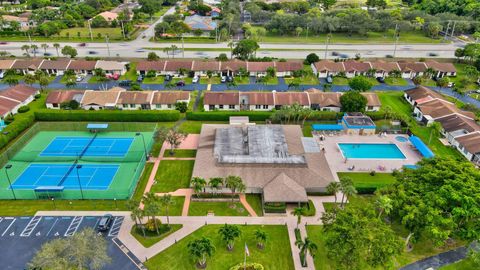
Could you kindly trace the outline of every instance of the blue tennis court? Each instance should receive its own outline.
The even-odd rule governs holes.
[[[81,137],[55,137],[51,142],[40,154],[40,156],[49,157],[79,156],[82,152],[82,156],[101,157],[109,156],[112,157],[122,157],[126,155],[134,139],[132,138],[115,138]]]
[[[107,190],[114,177],[120,165],[82,164],[82,168],[78,169],[78,178],[77,177],[77,169],[75,168],[71,169],[72,164],[30,164],[16,180],[12,184],[12,189],[34,189],[41,186],[62,186],[67,190],[75,190],[80,189],[78,180],[79,177],[82,189],[87,190]]]

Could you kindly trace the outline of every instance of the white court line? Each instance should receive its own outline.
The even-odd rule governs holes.
[[[2,234],[1,236],[3,237],[5,234],[10,228],[16,220],[16,218],[14,218],[12,222],[10,224]]]

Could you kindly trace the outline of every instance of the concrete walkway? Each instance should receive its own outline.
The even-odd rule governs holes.
[[[257,215],[253,208],[251,206],[246,199],[246,195],[244,194],[239,194],[239,197],[240,201],[245,209],[248,211],[249,215],[253,217],[257,217]]]

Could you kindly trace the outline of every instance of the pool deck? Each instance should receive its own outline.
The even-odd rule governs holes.
[[[409,138],[405,135],[392,134],[381,137],[377,135],[364,136],[356,135],[348,135],[326,136],[324,141],[320,141],[319,137],[315,136],[319,144],[321,149],[324,147],[327,155],[328,156],[327,161],[333,172],[366,172],[374,170],[378,172],[390,172],[395,169],[399,169],[404,165],[412,165],[418,162],[422,157],[420,153],[414,148],[410,142],[400,142],[394,137],[401,136],[407,138]],[[351,159],[345,160],[338,146],[338,143],[393,143],[399,148],[406,158],[407,159]],[[354,170],[349,170],[350,166],[355,166]],[[382,171],[380,167],[384,168]]]

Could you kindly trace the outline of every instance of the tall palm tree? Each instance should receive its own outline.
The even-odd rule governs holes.
[[[43,43],[42,45],[41,43],[41,48],[45,49],[44,50],[45,55],[46,53],[46,49],[50,46],[47,44]]]
[[[212,189],[214,194],[216,194],[216,193],[221,186],[223,185],[224,179],[220,177],[213,177],[215,178],[210,178],[208,184],[211,189]]]
[[[384,195],[380,196],[379,196],[375,202],[375,204],[379,212],[378,218],[380,218],[382,215],[384,213],[388,215],[390,213],[393,208],[392,201],[388,196]]]
[[[342,209],[344,205],[349,195],[350,196],[356,193],[356,190],[354,186],[353,187],[353,182],[351,178],[349,177],[343,177],[341,178],[340,179],[340,190],[343,194],[342,195],[341,205]]]
[[[134,220],[137,227],[139,226],[141,229],[144,237],[146,237],[145,230],[144,226],[143,225],[142,219],[144,216],[144,212],[141,208],[137,207],[131,211],[131,218]]]
[[[237,176],[234,176],[230,175],[225,178],[225,186],[231,190],[232,192],[232,203],[233,205],[233,201],[235,192],[243,193],[245,191],[246,187],[241,178],[242,177]]]
[[[160,203],[164,208],[165,206],[165,211],[167,219],[167,224],[169,227],[169,208],[170,206],[175,204],[175,202],[170,194],[165,194],[161,197],[160,198]]]
[[[440,123],[438,122],[434,122],[430,124],[430,128],[431,130],[429,138],[428,144],[430,144],[434,133],[438,136],[440,133],[442,129],[442,127]]]
[[[254,232],[254,235],[257,242],[257,247],[261,249],[264,249],[266,241],[267,241],[268,236],[266,232],[262,230],[258,229]]]
[[[53,46],[56,50],[57,56],[58,58],[59,56],[59,52],[60,44],[58,43],[54,43]]]
[[[302,217],[305,213],[305,209],[302,207],[296,207],[292,212],[293,215],[297,217],[297,229],[298,229],[300,222],[301,224],[301,219]]]
[[[207,184],[205,179],[203,178],[197,177],[193,177],[191,180],[191,185],[193,188],[194,192],[198,195],[198,193],[202,192]]]
[[[331,182],[327,185],[326,189],[328,193],[333,193],[335,200],[335,206],[337,203],[337,194],[340,190],[341,186],[339,182]]]
[[[33,51],[34,57],[36,57],[37,49],[38,51],[38,46],[34,44],[33,45],[32,43],[31,48]]]
[[[241,233],[240,229],[235,225],[231,225],[225,224],[225,225],[221,227],[218,231],[222,238],[226,243],[227,245],[227,250],[232,251],[234,247],[234,242],[236,238],[240,237]]]
[[[206,262],[207,258],[212,256],[215,251],[215,248],[212,243],[210,239],[205,237],[203,237],[199,239],[196,239],[188,243],[187,246],[190,256],[194,258],[197,262],[197,266],[199,266],[199,268],[205,269],[207,265],[206,266]]]
[[[235,46],[235,42],[234,41],[230,39],[228,43],[229,44],[227,44],[230,49],[230,54],[231,52],[230,56],[230,59],[234,58],[233,57],[233,47]]]
[[[152,219],[153,219],[154,224],[157,234],[159,234],[158,226],[156,216],[159,212],[160,209],[158,196],[156,196],[154,192],[149,192],[144,195],[143,199],[144,203],[144,213]]]
[[[29,57],[29,52],[30,46],[26,44],[21,46],[21,50],[26,52],[27,57]]]
[[[307,265],[306,259],[309,252],[313,259],[318,248],[316,244],[313,242],[307,237],[305,237],[305,238],[303,241],[300,239],[296,241],[296,244],[297,246],[300,250],[300,254],[303,254],[303,260],[302,264],[303,266],[307,266],[306,263]]]
[[[169,57],[170,47],[165,47],[164,49],[163,47],[163,51],[167,56],[167,60]]]

